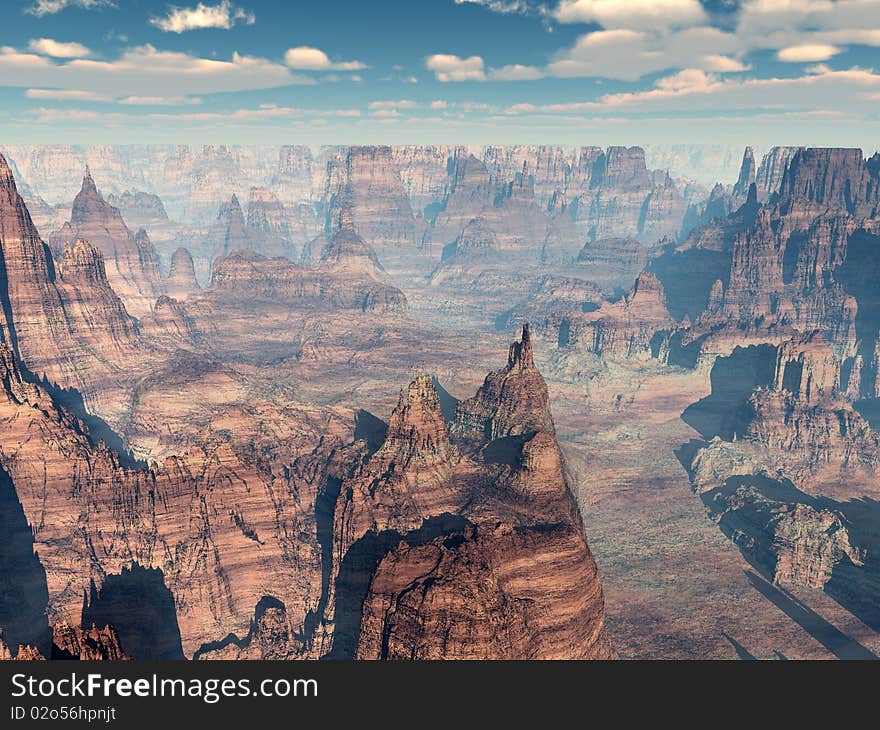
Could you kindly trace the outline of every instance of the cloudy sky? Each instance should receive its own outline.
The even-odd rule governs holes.
[[[3,0],[0,28],[0,143],[92,143],[158,142],[319,143],[613,143],[838,144],[876,148],[880,126],[880,0],[372,0],[324,0],[288,2],[269,0],[180,0],[174,4],[152,0]]]

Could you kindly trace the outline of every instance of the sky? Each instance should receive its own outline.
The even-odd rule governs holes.
[[[240,143],[553,144],[801,144],[876,147],[880,129],[880,0],[319,0],[315,1],[223,0],[165,2],[154,0],[1,0],[0,7],[0,144]]]

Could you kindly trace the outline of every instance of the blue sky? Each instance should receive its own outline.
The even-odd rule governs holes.
[[[632,143],[824,144],[876,146],[880,123],[880,0],[323,0],[318,2],[101,0],[5,0],[0,39],[0,143],[228,142],[233,143],[538,143],[583,144]]]

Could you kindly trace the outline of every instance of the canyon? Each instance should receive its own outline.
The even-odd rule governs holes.
[[[57,659],[321,659],[872,658],[880,649],[880,519],[877,471],[880,461],[880,157],[848,149],[777,147],[768,149],[512,146],[233,146],[0,147],[0,422],[0,575],[0,657]]]

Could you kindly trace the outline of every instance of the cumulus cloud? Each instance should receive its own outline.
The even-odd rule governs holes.
[[[562,0],[553,15],[561,23],[596,23],[607,29],[621,28],[640,29],[649,29],[661,27],[686,27],[701,24],[707,20],[707,16],[699,0]]]
[[[30,51],[44,55],[62,59],[79,58],[87,57],[92,55],[91,50],[82,44],[75,42],[61,42],[47,38],[31,39],[28,47]]]
[[[27,12],[38,17],[55,14],[69,7],[75,7],[88,10],[95,9],[116,7],[112,0],[35,0],[34,4],[26,9]]]
[[[486,77],[483,58],[475,55],[466,58],[450,54],[433,54],[426,59],[426,68],[434,73],[438,81],[445,82],[466,81],[470,80],[483,81]]]
[[[253,25],[256,20],[254,13],[235,6],[228,0],[224,0],[217,5],[207,5],[200,2],[196,7],[180,7],[172,6],[167,16],[150,18],[150,23],[156,27],[166,32],[173,32],[178,34],[192,30],[205,29],[230,29],[238,23]]]
[[[841,52],[841,49],[835,46],[827,44],[801,44],[784,48],[778,51],[777,57],[780,61],[787,62],[813,62],[826,61]]]
[[[434,72],[439,80],[451,81],[496,79],[501,80],[535,79],[543,76],[609,78],[634,82],[646,75],[689,68],[722,74],[739,73],[752,70],[745,58],[755,50],[771,50],[781,61],[811,63],[828,60],[854,44],[880,46],[880,0],[742,0],[736,13],[731,14],[731,23],[723,28],[710,24],[710,18],[699,0],[560,0],[551,15],[560,23],[589,23],[600,27],[579,37],[572,46],[558,50],[544,68],[514,64],[493,71],[481,57],[436,56]]]
[[[738,51],[739,45],[735,36],[719,29],[706,26],[659,34],[629,29],[600,30],[581,36],[572,48],[559,52],[547,67],[547,73],[561,77],[600,77],[634,81],[647,74],[696,65],[718,70],[722,64],[727,64],[731,70],[739,67],[734,59],[719,60]]]
[[[367,68],[365,63],[358,61],[332,61],[325,52],[317,48],[306,46],[300,46],[287,50],[284,57],[286,65],[293,69],[315,71],[355,71]]]
[[[496,68],[486,69],[484,60],[479,56],[461,57],[450,54],[435,54],[426,59],[426,68],[434,73],[436,79],[441,82],[480,81],[492,80],[497,81],[507,81],[532,80],[541,78],[545,75],[542,70],[537,67],[519,64],[512,64]]]

